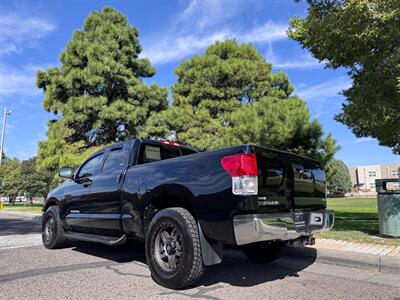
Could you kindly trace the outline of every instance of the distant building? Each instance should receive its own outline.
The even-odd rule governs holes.
[[[400,178],[400,164],[392,164],[388,165],[379,165],[359,166],[353,167],[349,170],[352,183],[353,192],[368,193],[376,193],[375,182],[376,179],[395,178]]]

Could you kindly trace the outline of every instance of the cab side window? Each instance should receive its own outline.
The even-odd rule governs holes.
[[[127,149],[119,148],[115,148],[110,151],[107,157],[102,170],[102,173],[111,173],[115,171],[121,171],[126,167],[129,155],[129,153]]]
[[[77,176],[77,178],[81,178],[90,176],[95,175],[99,172],[101,165],[101,163],[103,158],[103,154],[100,154],[94,157],[89,160],[81,167]]]

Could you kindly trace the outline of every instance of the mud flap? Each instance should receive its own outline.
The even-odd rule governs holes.
[[[222,244],[217,242],[218,243],[210,243],[204,235],[201,228],[200,224],[198,223],[200,242],[202,254],[202,258],[204,265],[208,266],[218,264],[222,262],[223,253]]]

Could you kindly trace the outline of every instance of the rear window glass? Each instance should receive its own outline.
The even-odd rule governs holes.
[[[159,145],[154,145],[142,144],[138,164],[148,163],[151,162],[168,159],[187,155],[192,154],[197,152],[189,149],[170,147],[166,146],[166,147]]]
[[[159,147],[151,146],[149,145],[145,145],[144,148],[144,153],[143,157],[144,161],[148,162],[161,160],[161,148]]]

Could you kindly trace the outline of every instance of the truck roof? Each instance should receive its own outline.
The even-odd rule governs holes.
[[[138,141],[141,143],[152,144],[157,145],[161,145],[165,146],[165,143],[162,143],[163,139],[141,138],[138,138],[130,140],[115,143],[111,145],[104,147],[101,149],[92,154],[88,159],[96,155],[100,152],[105,150],[111,147],[114,147],[128,143],[135,143],[133,142]],[[240,145],[231,147],[231,148],[252,147],[255,149],[258,148],[258,149],[262,149],[274,152],[283,153],[290,156],[299,157],[297,158],[312,160],[317,162],[320,163],[318,160],[308,157],[292,153],[292,152],[285,151],[271,148],[267,147],[259,146],[252,144],[242,144],[244,145]],[[199,151],[187,145],[176,142],[178,143],[180,148],[182,148],[196,152],[200,152]],[[221,149],[216,149],[213,151],[217,151]]]
[[[138,141],[141,143],[151,144],[158,145],[164,145],[166,144],[162,142],[163,139],[140,138],[135,138],[137,139],[133,139],[114,143],[108,146],[106,146],[100,149],[91,155],[86,160],[109,148],[114,147],[118,147],[119,145],[123,145],[129,143],[135,143],[133,142]],[[190,147],[184,144],[178,143],[180,148],[182,148],[196,152],[198,152],[197,150]]]

